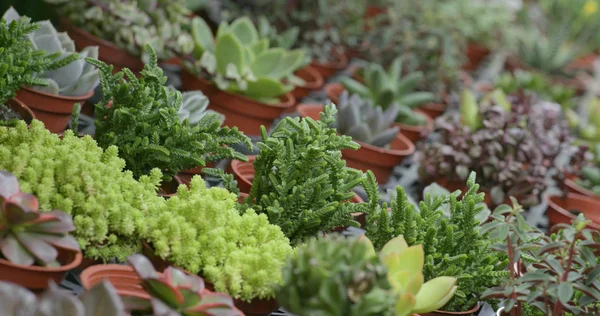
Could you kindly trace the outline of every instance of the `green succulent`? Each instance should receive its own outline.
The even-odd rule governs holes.
[[[593,192],[600,197],[600,166],[584,166],[581,171],[581,177],[575,181],[578,183],[578,184]]]
[[[194,126],[199,124],[206,115],[216,115],[219,117],[219,121],[223,122],[225,117],[223,115],[211,110],[208,110],[209,101],[207,97],[200,91],[188,91],[182,93],[182,102],[180,107],[178,111],[179,119],[182,124],[186,118],[189,122],[190,126]]]
[[[349,77],[342,78],[341,81],[345,88],[352,93],[355,93],[366,99],[371,100],[375,105],[380,106],[386,109],[395,104],[401,111],[397,121],[403,123],[407,123],[411,125],[422,125],[426,124],[426,120],[424,116],[418,113],[413,113],[412,109],[416,108],[426,103],[434,100],[434,95],[429,92],[423,92],[415,91],[418,85],[423,79],[423,73],[417,71],[403,76],[403,60],[399,57],[393,61],[387,73],[380,64],[373,63],[366,66],[363,71],[364,77],[364,84],[361,83]]]
[[[548,101],[552,101],[560,104],[564,109],[573,108],[573,101],[576,91],[571,88],[554,84],[541,74],[517,69],[514,73],[502,73],[497,79],[494,86],[508,94],[511,94],[521,89],[537,93],[540,97]]]
[[[379,147],[384,147],[390,144],[395,138],[399,130],[399,127],[392,127],[399,112],[398,107],[394,104],[390,106],[384,111],[382,107],[374,106],[372,101],[363,99],[357,94],[350,95],[346,89],[340,96],[337,106],[338,110],[335,127],[341,134],[352,137],[355,140],[363,142]]]
[[[192,33],[195,45],[193,54],[196,60],[194,65],[186,64],[191,72],[202,76],[206,76],[216,84],[219,89],[247,96],[266,103],[279,103],[279,97],[292,90],[294,86],[286,83],[296,70],[303,65],[305,52],[301,50],[289,50],[279,47],[270,47],[269,38],[260,36],[255,26],[248,17],[241,17],[230,23],[222,22],[215,37],[204,20],[196,16],[192,22]]]

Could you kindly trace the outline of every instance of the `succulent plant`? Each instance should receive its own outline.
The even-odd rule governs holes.
[[[202,315],[239,316],[244,314],[234,308],[233,300],[230,296],[220,293],[215,293],[206,289],[203,279],[195,275],[188,274],[182,270],[172,267],[166,268],[161,276],[156,272],[151,262],[144,255],[136,254],[127,259],[141,279],[141,286],[150,294],[151,298],[146,307],[136,306],[136,311],[147,310],[153,310],[155,315]]]
[[[398,113],[398,108],[395,103],[388,107],[384,111],[382,107],[376,106],[369,100],[365,100],[357,94],[349,95],[348,91],[344,91],[341,95],[337,106],[338,110],[335,127],[341,134],[352,137],[353,139],[379,147],[383,147],[389,145],[394,139],[400,129],[392,126]]]
[[[59,59],[64,59],[72,55],[77,56],[77,59],[61,68],[39,74],[39,76],[43,78],[47,81],[48,85],[37,89],[55,95],[74,96],[78,96],[86,94],[95,89],[99,82],[99,75],[97,70],[91,65],[86,63],[81,57],[98,58],[98,46],[85,47],[78,55],[76,52],[74,43],[66,32],[58,33],[50,21],[46,20],[38,23],[40,27],[30,34],[28,38],[32,43],[34,48],[45,52],[50,55],[57,54]],[[3,16],[9,23],[13,20],[20,19],[20,15],[11,7]]]
[[[484,190],[489,190],[493,203],[497,205],[501,203],[509,196],[517,196],[524,205],[531,205],[536,203],[549,182],[547,175],[550,170],[558,170],[554,177],[561,177],[582,158],[580,150],[573,143],[573,139],[559,105],[543,101],[538,101],[535,96],[522,93],[508,97],[507,102],[497,102],[501,99],[490,98],[489,106],[480,106],[475,98],[468,93],[464,93],[460,113],[437,120],[438,139],[426,145],[421,156],[422,165],[420,171],[423,178],[429,179],[440,177],[447,177],[449,181],[465,181],[471,169],[479,175],[478,181]]]
[[[494,84],[496,88],[500,89],[506,93],[511,94],[523,90],[534,92],[542,99],[560,104],[565,109],[572,107],[576,91],[571,88],[554,84],[541,74],[517,69],[512,74],[507,72],[498,76],[497,80]]]
[[[167,59],[178,54],[189,54],[193,48],[193,42],[189,33],[190,13],[185,6],[185,0],[158,0],[136,1],[106,0],[44,0],[49,3],[58,5],[58,11],[61,16],[67,19],[76,26],[100,38],[108,41],[136,56],[143,56],[145,46],[149,44],[153,47],[160,59]]]
[[[385,266],[379,260],[374,251],[365,238],[345,238],[337,234],[333,234],[323,238],[312,238],[298,248],[296,254],[289,259],[287,266],[283,269],[284,283],[277,289],[277,300],[288,311],[298,316],[319,315],[344,315],[355,316],[386,315],[390,314],[394,307],[394,296],[387,278]]]
[[[35,264],[46,266],[61,266],[57,261],[58,251],[55,247],[76,251],[80,250],[77,241],[67,234],[75,229],[71,216],[61,211],[39,212],[39,205],[35,196],[21,192],[19,183],[16,177],[7,171],[0,171],[0,200],[2,208],[0,216],[0,253],[3,257],[16,264],[29,266]]]
[[[0,281],[0,314],[5,315],[35,316],[44,315],[82,316],[99,315],[126,316],[123,302],[112,285],[107,281],[103,281],[84,293],[78,298],[60,288],[52,281],[50,282],[49,289],[38,296],[32,292],[16,284]]]
[[[252,21],[247,17],[238,18],[230,24],[222,22],[215,37],[205,21],[198,17],[192,19],[192,33],[195,45],[194,52],[195,64],[185,63],[191,72],[211,80],[222,90],[240,94],[268,103],[279,103],[278,98],[293,89],[293,85],[285,84],[286,80],[303,64],[305,51],[301,50],[288,50],[281,48],[269,48],[269,39],[260,37],[258,31]]]
[[[206,161],[213,161],[226,158],[231,158],[245,161],[247,157],[234,150],[230,145],[241,143],[251,148],[251,141],[236,128],[222,127],[222,118],[215,112],[198,112],[189,118],[197,120],[195,126],[186,120],[180,122],[183,97],[179,91],[165,86],[166,78],[157,63],[157,57],[149,45],[150,61],[140,73],[140,79],[126,68],[114,75],[111,67],[100,61],[88,58],[85,60],[100,69],[103,95],[101,101],[96,106],[96,139],[101,147],[108,148],[113,145],[118,145],[120,156],[126,161],[128,169],[138,178],[149,173],[154,168],[161,168],[167,182],[180,171],[206,165]],[[204,105],[200,94],[187,94],[187,102],[185,110],[190,111],[196,101],[200,108]],[[112,107],[107,105],[112,101]]]
[[[380,253],[381,260],[387,268],[388,279],[394,291],[399,297],[396,303],[395,310],[396,315],[409,315],[413,313],[426,313],[439,309],[449,301],[457,290],[456,282],[456,278],[444,276],[440,276],[424,282],[423,268],[424,264],[424,251],[422,245],[414,245],[409,247],[402,235],[398,236],[388,242],[382,249]]]
[[[584,166],[581,170],[581,176],[575,181],[580,185],[593,192],[600,197],[600,166]]]
[[[180,107],[178,111],[179,118],[182,123],[186,119],[188,119],[190,125],[193,126],[197,125],[202,119],[206,115],[215,115],[215,114],[219,116],[219,121],[224,122],[224,116],[214,111],[207,109],[209,102],[208,98],[200,91],[188,91],[182,93],[182,102]]]
[[[25,17],[15,20],[9,23],[3,17],[0,21],[0,49],[2,52],[0,55],[0,72],[4,74],[0,80],[0,105],[3,105],[8,99],[13,98],[16,94],[17,90],[24,86],[44,86],[49,85],[47,81],[39,77],[40,73],[51,71],[64,67],[79,57],[74,54],[59,60],[60,54],[54,54],[48,55],[43,51],[37,50],[29,39],[33,36],[32,33],[41,26],[40,25],[30,23],[30,19]]]

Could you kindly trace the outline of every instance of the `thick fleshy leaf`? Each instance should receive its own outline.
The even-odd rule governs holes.
[[[22,206],[12,201],[5,201],[4,204],[3,216],[7,223],[12,226],[28,223],[32,222],[36,220],[40,217],[40,213]]]
[[[75,45],[74,41],[70,38],[66,32],[61,32],[63,33],[57,33],[57,37],[58,37],[64,51],[68,53],[74,53],[76,48]],[[84,58],[85,56],[81,57]]]
[[[160,280],[151,278],[148,278],[143,281],[142,285],[147,292],[153,297],[159,298],[168,305],[172,307],[176,307],[182,305],[184,302],[184,297],[179,293],[175,287]]]
[[[47,54],[62,53],[62,47],[60,41],[57,36],[53,35],[44,35],[39,37],[35,38],[35,44],[37,49],[44,50]]]
[[[257,56],[258,56],[264,52],[269,48],[269,39],[267,38],[263,38],[253,44],[251,48],[256,57]]]
[[[386,130],[373,137],[371,141],[371,145],[379,147],[383,147],[388,145],[395,139],[397,134],[398,134],[399,129],[398,127],[394,127]]]
[[[124,305],[113,286],[108,281],[104,280],[99,284],[95,286],[81,297],[81,300],[86,310],[86,316],[98,316],[111,315],[120,316],[124,315]]]
[[[161,316],[181,316],[178,312],[174,310],[159,299],[152,299],[151,302],[152,308],[154,315]]]
[[[18,285],[8,282],[0,281],[0,310],[3,315],[34,315],[35,310],[37,307],[35,294],[28,290]]]
[[[0,171],[0,196],[7,198],[9,198],[21,192],[19,183],[17,178],[12,174],[6,171]],[[11,7],[9,10],[13,8]]]
[[[232,64],[237,68],[238,72],[241,72],[243,68],[243,62],[244,58],[243,45],[234,35],[230,33],[226,33],[219,38],[216,44],[215,53],[216,58],[217,56],[217,68],[218,72],[222,74],[226,74],[227,70],[227,65]]]
[[[256,28],[252,22],[249,17],[242,17],[235,20],[231,25],[230,29],[233,34],[240,40],[243,45],[253,45],[258,39],[258,32]]]
[[[52,79],[48,78],[45,78],[47,85],[45,86],[37,86],[33,87],[35,90],[43,92],[54,95],[59,95],[60,93],[60,88],[58,84]]]
[[[0,249],[4,257],[8,259],[11,262],[16,264],[30,266],[35,262],[34,258],[19,242],[13,235],[7,235],[2,239],[0,241]]]
[[[18,20],[20,17],[19,13],[11,6],[12,7],[9,7],[7,11],[3,14],[2,19],[5,19],[7,23],[11,23],[14,20]]]
[[[422,245],[417,245],[409,247],[400,253],[393,253],[383,258],[383,262],[387,266],[389,271],[407,271],[415,273],[419,272],[422,270],[424,263],[424,254],[423,250]],[[391,261],[387,258],[397,256],[398,260]]]
[[[365,86],[359,82],[349,77],[344,77],[340,79],[342,84],[349,92],[359,94],[361,97],[366,98],[370,98],[371,96],[370,90]]]
[[[37,199],[34,195],[25,193],[21,193],[11,196],[11,200],[22,208],[24,208],[28,210],[29,211],[38,211],[39,209],[39,204]]]
[[[28,227],[28,231],[35,232],[39,232],[54,233],[59,234],[66,233],[76,230],[70,215],[60,211],[50,211],[52,212],[41,213],[39,218],[34,225]]]
[[[376,252],[373,244],[371,241],[366,235],[362,234],[357,238],[357,242],[362,243],[364,244],[367,250],[365,252],[365,256],[368,258],[376,256]]]
[[[416,301],[415,296],[410,293],[403,293],[397,300],[395,305],[394,314],[396,316],[405,316],[410,315],[416,303]]]
[[[228,310],[232,310],[234,306],[233,299],[229,296],[222,293],[206,292],[202,294],[202,298],[198,306],[189,310],[194,311],[205,311],[211,314],[216,315],[219,311]],[[234,315],[238,313],[232,314]]]
[[[141,279],[153,278],[158,279],[158,274],[149,259],[144,256],[140,254],[135,254],[128,257],[128,262],[134,269]]]
[[[447,277],[438,277],[428,281],[422,286],[420,291],[416,296],[416,304],[413,311],[415,313],[425,313],[433,311],[443,307],[452,297],[457,289],[456,285],[456,279],[451,277]]]
[[[280,80],[282,78],[290,75],[300,67],[304,59],[305,50],[298,49],[286,52],[285,53],[281,60],[277,65],[268,75],[269,77]]]
[[[76,251],[80,251],[79,243],[77,241],[73,236],[69,235],[62,236],[58,235],[40,234],[32,234],[39,236],[37,237],[44,240],[50,244],[60,248]]]
[[[100,81],[100,77],[98,72],[87,72],[82,75],[79,79],[70,85],[58,90],[58,94],[65,96],[81,96],[86,94],[93,90],[98,86]]]
[[[36,40],[41,37],[46,36],[50,36],[59,38],[59,42],[61,40],[58,35],[59,34],[56,30],[53,24],[48,20],[44,20],[44,21],[37,22],[39,25],[39,29],[35,30],[33,36],[34,36],[34,40]]]
[[[252,73],[258,78],[263,77],[269,76],[274,69],[281,63],[283,58],[285,54],[285,50],[278,48],[274,48],[268,50],[257,56],[256,60],[251,66]]]
[[[52,246],[43,239],[38,238],[38,234],[26,232],[20,232],[14,236],[21,244],[28,251],[35,256],[37,260],[42,262],[45,266],[56,260],[58,255],[58,251]]]
[[[84,306],[80,300],[75,296],[59,288],[54,281],[51,281],[48,290],[41,295],[38,310],[39,315],[81,316],[86,315]]]
[[[63,87],[71,85],[78,80],[82,75],[84,66],[86,63],[83,59],[79,59],[72,62],[61,68],[51,71],[45,73],[44,76],[52,79],[60,86],[58,87]],[[60,59],[63,59],[72,54],[70,53],[63,52]]]
[[[395,253],[398,254],[402,252],[408,248],[408,245],[403,236],[397,236],[386,243],[380,252],[380,257],[382,258],[386,257],[391,254]]]
[[[289,86],[283,85],[280,81],[269,78],[264,77],[252,82],[248,82],[248,86],[245,92],[245,94],[251,97],[256,98],[275,98],[283,95],[293,89],[293,86]]]

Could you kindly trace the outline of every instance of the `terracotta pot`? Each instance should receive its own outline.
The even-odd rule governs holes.
[[[318,71],[325,81],[326,81],[332,76],[338,72],[343,71],[348,65],[348,58],[342,54],[336,53],[331,54],[335,59],[335,60],[323,64],[316,61],[313,61],[311,65]]]
[[[35,291],[40,291],[46,289],[50,280],[54,280],[57,284],[61,282],[66,272],[75,268],[82,262],[82,256],[81,252],[76,252],[69,250],[57,248],[58,252],[57,260],[61,263],[60,267],[27,266],[14,264],[9,261],[4,259],[0,259],[0,280],[14,283]]]
[[[160,257],[156,255],[154,250],[152,246],[145,241],[142,241],[142,254],[147,258],[148,258],[156,270],[161,272],[163,271],[171,265],[166,261]]]
[[[236,308],[243,312],[247,316],[258,316],[269,315],[280,307],[275,298],[271,299],[254,299],[249,302],[246,302],[238,299],[234,299],[234,303]],[[206,280],[205,281],[206,290],[215,291],[214,285]]]
[[[16,98],[12,98],[7,101],[5,105],[7,106],[18,114],[21,118],[23,120],[28,124],[30,124],[33,119],[36,119],[36,117],[32,110],[22,102]]]
[[[360,144],[361,148],[357,151],[351,150],[342,150],[343,157],[346,161],[348,167],[355,168],[364,171],[371,170],[379,183],[386,183],[389,177],[392,172],[394,167],[402,162],[402,160],[415,151],[415,146],[409,139],[399,132],[388,148],[377,147],[363,142],[355,141]],[[298,113],[304,117],[310,117],[316,120],[319,120],[319,114],[323,109],[323,105],[307,104],[302,104],[298,106]]]
[[[435,316],[456,315],[471,315],[476,314],[476,312],[480,309],[480,305],[478,302],[473,308],[467,311],[459,312],[452,312],[437,310],[432,312],[421,314],[419,315],[424,316]]]
[[[548,203],[547,216],[552,226],[560,223],[569,224],[578,216],[571,211],[583,213],[586,219],[593,221],[587,226],[592,229],[600,230],[600,201],[586,196],[574,193],[568,193],[566,197],[558,196],[546,196],[546,202]]]
[[[177,194],[177,189],[183,182],[179,178],[178,176],[174,176],[172,181],[167,183],[162,183],[160,188],[159,189],[158,195],[165,198],[169,198]]]
[[[305,97],[314,91],[321,89],[324,83],[323,77],[321,75],[314,67],[310,66],[306,66],[295,73],[295,75],[303,79],[307,83],[303,86],[296,87],[291,93],[294,97],[298,100]]]
[[[567,66],[567,69],[580,70],[593,70],[593,63],[596,59],[600,57],[600,56],[594,53],[593,53],[582,57],[576,60]]]
[[[72,110],[75,103],[80,103],[83,105],[87,99],[91,98],[94,94],[93,90],[85,95],[75,97],[55,95],[24,87],[22,87],[17,93],[16,98],[31,108],[36,117],[44,123],[47,129],[54,133],[59,133],[65,130],[71,119]]]
[[[280,98],[281,103],[272,105],[265,104],[247,97],[220,90],[213,84],[206,80],[196,77],[184,69],[182,72],[182,87],[184,91],[193,90],[201,90],[208,98],[210,102],[208,107],[224,115],[225,115],[224,125],[231,127],[237,126],[240,131],[250,135],[260,135],[260,125],[262,125],[269,129],[275,119],[280,117],[282,113],[294,106],[296,102],[292,94],[288,93]]]
[[[76,268],[80,270],[83,270],[91,266],[100,264],[104,264],[104,262],[103,261],[98,259],[90,258],[84,256],[81,262]]]
[[[189,185],[193,176],[198,175],[202,175],[202,170],[205,168],[214,168],[215,166],[215,162],[208,162],[205,167],[200,167],[200,166],[190,169],[182,171],[178,173],[177,177],[181,182],[182,183],[186,185]]]
[[[238,183],[239,188],[241,193],[249,194],[252,184],[255,173],[253,163],[257,156],[248,156],[248,162],[244,162],[236,160],[231,160],[230,168],[233,174],[235,179]]]
[[[80,278],[84,289],[88,290],[92,288],[97,284],[105,280],[109,281],[115,288],[118,295],[133,297],[144,299],[150,299],[150,295],[146,292],[140,284],[141,280],[140,278],[131,266],[127,265],[113,264],[108,264],[104,265],[95,265],[86,269],[81,273]],[[160,271],[158,275],[162,275]]]
[[[88,46],[99,46],[99,59],[110,65],[114,65],[114,71],[115,73],[119,71],[123,68],[128,68],[135,73],[137,73],[143,69],[144,65],[140,58],[131,54],[125,50],[116,46],[112,43],[89,33],[74,25],[67,18],[61,18],[59,21],[61,28],[66,31],[73,40],[78,51]]]
[[[400,133],[404,135],[409,140],[414,143],[420,140],[433,130],[433,119],[424,112],[419,109],[414,109],[413,111],[418,113],[423,114],[428,123],[424,126],[417,126],[399,123],[395,123],[394,125],[400,127]],[[330,83],[325,86],[325,91],[330,100],[335,103],[338,103],[339,97],[345,89],[341,83]],[[318,116],[312,118],[318,119]]]
[[[384,6],[370,5],[366,8],[365,16],[368,18],[376,17],[377,16],[385,13],[386,11],[387,13],[387,7]]]
[[[466,52],[467,61],[462,67],[462,69],[468,71],[473,71],[479,68],[479,66],[484,59],[490,54],[490,50],[486,47],[473,42],[467,43]]]
[[[500,307],[498,311],[496,313],[497,316],[519,316],[522,314],[520,310],[519,311],[517,305],[510,310],[510,312],[505,312],[504,309],[505,309],[504,307]]]
[[[596,200],[600,200],[600,196],[580,185],[575,182],[574,180],[570,179],[565,179],[564,182],[568,192],[583,195],[592,198]]]
[[[447,104],[441,103],[428,103],[418,108],[418,109],[434,120],[438,117],[444,114],[447,108]]]

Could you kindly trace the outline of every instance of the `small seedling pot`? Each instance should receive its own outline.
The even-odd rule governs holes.
[[[325,81],[326,81],[335,74],[346,69],[349,63],[348,59],[345,55],[335,52],[331,55],[335,59],[326,63],[321,63],[317,61],[313,61],[311,65],[313,67],[317,70]]]
[[[9,261],[4,259],[0,259],[0,280],[15,283],[34,291],[42,291],[48,287],[48,283],[51,279],[58,284],[61,282],[66,272],[75,268],[82,262],[82,256],[81,252],[58,248],[58,254],[57,260],[61,263],[60,267],[27,266],[14,264]]]
[[[424,316],[436,316],[457,315],[475,315],[480,308],[480,304],[478,302],[474,307],[467,311],[457,312],[453,312],[437,310],[432,312],[421,314],[419,315]]]
[[[94,95],[94,89],[85,95],[79,96],[68,96],[54,95],[26,87],[22,87],[17,93],[16,98],[21,101],[31,109],[36,118],[43,122],[48,130],[54,133],[59,133],[64,131],[70,122],[74,103],[83,103]]]
[[[426,125],[420,126],[411,125],[400,123],[394,123],[394,126],[398,126],[400,129],[400,133],[410,140],[411,142],[415,143],[423,138],[433,130],[433,119],[424,112],[419,109],[413,109],[413,112],[419,113],[423,115],[427,121]],[[325,91],[329,99],[334,103],[338,103],[339,97],[345,89],[342,84],[337,82],[335,83],[330,83],[325,86]],[[318,118],[318,114],[316,117]]]
[[[223,124],[230,127],[238,127],[238,129],[248,135],[260,135],[260,126],[263,125],[268,129],[272,124],[274,119],[279,118],[281,114],[287,111],[295,105],[296,101],[294,97],[291,93],[287,93],[280,98],[280,103],[276,104],[266,104],[244,96],[239,95],[218,89],[214,84],[206,80],[196,77],[184,69],[182,72],[182,88],[184,91],[195,90],[201,90],[208,98],[210,102],[208,108],[225,115],[225,120]]]
[[[16,98],[12,98],[7,101],[5,105],[7,106],[18,114],[21,118],[23,120],[28,124],[30,124],[33,119],[36,119],[36,117],[32,110],[22,102]]]
[[[324,84],[324,80],[320,73],[313,67],[309,65],[297,71],[296,71],[295,75],[303,79],[307,83],[303,86],[298,86],[291,92],[294,97],[298,100],[302,99],[308,95],[313,92],[321,89]]]
[[[565,197],[556,195],[554,196],[546,196],[546,202],[548,203],[547,216],[552,226],[560,223],[569,224],[575,219],[579,213],[583,213],[586,219],[593,221],[587,226],[592,229],[600,230],[600,201],[584,195],[573,193],[568,193]]]
[[[140,57],[134,56],[125,50],[116,46],[115,44],[100,38],[74,25],[67,18],[61,18],[59,21],[61,28],[66,31],[75,43],[77,49],[81,50],[86,47],[91,46],[99,46],[99,59],[105,62],[109,65],[113,65],[115,74],[123,68],[127,68],[136,73],[137,73],[143,69],[144,65]]]

